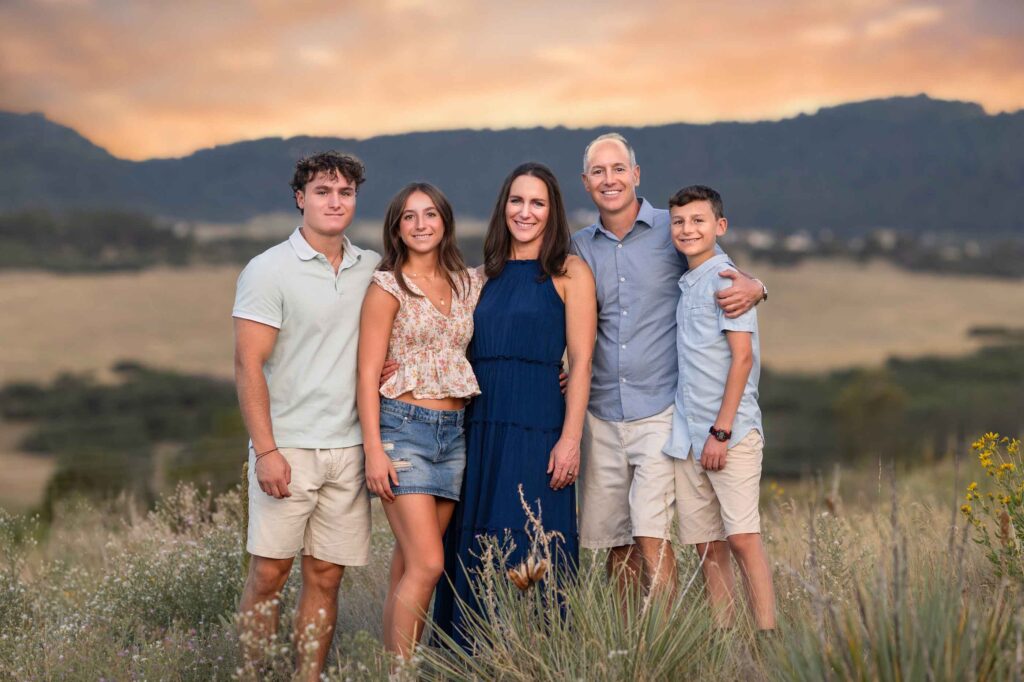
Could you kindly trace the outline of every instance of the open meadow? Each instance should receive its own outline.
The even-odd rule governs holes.
[[[152,366],[192,373],[230,376],[232,372],[231,310],[238,267],[199,267],[101,275],[58,275],[36,272],[0,272],[0,305],[6,313],[0,318],[0,384],[16,380],[49,380],[62,371],[94,371],[102,376],[118,360],[134,360]],[[1024,310],[1024,288],[1016,281],[912,273],[879,263],[861,266],[847,262],[817,261],[790,268],[742,264],[768,283],[771,300],[759,310],[763,363],[774,370],[817,371],[849,366],[878,364],[891,355],[912,357],[926,354],[955,355],[975,349],[979,345],[965,334],[973,326],[1006,324],[1011,311]]]
[[[733,629],[715,629],[704,605],[696,557],[690,549],[679,550],[680,595],[672,604],[638,600],[623,619],[604,573],[602,554],[584,553],[579,579],[558,586],[549,579],[521,593],[507,578],[499,558],[476,579],[490,615],[471,626],[476,648],[471,654],[424,646],[392,679],[511,680],[988,680],[1019,679],[1024,667],[1020,543],[1022,532],[1020,446],[990,439],[970,455],[910,471],[868,468],[841,472],[784,487],[767,481],[762,494],[764,536],[774,572],[781,626],[775,638],[757,637],[743,617]],[[286,636],[256,643],[266,654],[259,666],[241,666],[232,612],[243,581],[244,504],[237,490],[213,499],[185,485],[146,514],[127,497],[101,505],[67,501],[49,526],[0,514],[0,678],[24,680],[88,679],[129,680],[290,679],[296,644]],[[371,566],[347,571],[343,584],[339,622],[327,680],[386,680],[390,664],[378,643],[391,537],[380,514],[376,515]],[[297,595],[297,573],[282,595],[286,626]]]
[[[125,359],[182,373],[230,379],[232,368],[231,310],[237,267],[195,267],[100,275],[58,275],[35,272],[0,273],[0,301],[6,313],[0,320],[0,386],[19,381],[49,382],[62,372],[93,373],[100,382],[113,381],[112,365]],[[859,365],[878,366],[889,356],[958,355],[975,349],[979,342],[966,334],[972,327],[1005,324],[1008,311],[1024,309],[1024,288],[1017,283],[990,279],[913,274],[885,265],[818,261],[787,269],[757,264],[748,267],[770,284],[770,300],[760,311],[764,365],[771,370],[807,373]],[[0,479],[0,508],[26,510],[38,504],[55,465],[48,454],[19,452],[18,444],[25,431],[23,424],[0,420],[0,467],[13,474]]]

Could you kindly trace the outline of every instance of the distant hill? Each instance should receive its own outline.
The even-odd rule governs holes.
[[[922,95],[847,104],[780,121],[617,128],[635,145],[642,170],[641,194],[660,206],[677,187],[697,182],[714,185],[725,194],[728,217],[737,225],[784,229],[827,228],[843,231],[887,226],[909,231],[1022,232],[1021,189],[1024,185],[1024,111],[990,116],[974,103],[935,100]],[[202,150],[184,158],[136,162],[118,159],[71,130],[36,114],[0,113],[0,211],[43,206],[53,209],[112,206],[182,219],[238,222],[258,214],[291,209],[288,181],[296,157],[330,147],[354,152],[367,163],[369,178],[359,198],[362,217],[380,217],[388,198],[405,182],[420,178],[436,183],[449,195],[459,214],[483,218],[489,214],[502,178],[518,162],[535,159],[549,164],[561,179],[569,211],[592,208],[578,181],[583,147],[591,138],[611,128],[476,130],[413,133],[364,139],[296,137],[253,140]]]

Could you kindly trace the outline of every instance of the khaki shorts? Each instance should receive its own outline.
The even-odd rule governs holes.
[[[261,490],[255,475],[254,450],[249,450],[249,514],[247,550],[252,555],[276,559],[292,558],[301,550],[304,555],[343,566],[360,566],[368,564],[370,549],[370,504],[365,484],[363,448],[359,446],[333,449],[313,449],[279,448],[291,467],[290,497],[277,499]]]
[[[604,421],[586,412],[581,447],[582,461],[579,485],[579,529],[581,546],[596,549],[631,545],[636,537],[671,539],[672,514],[675,503],[675,460],[661,452],[671,433],[673,407],[648,418],[625,422]]]
[[[678,460],[679,466],[676,472],[676,491],[681,540],[683,544],[694,544],[725,540],[731,535],[743,533],[760,533],[759,500],[763,439],[758,430],[753,430],[727,451],[725,467],[718,471],[707,471],[693,455],[692,448],[688,459]]]

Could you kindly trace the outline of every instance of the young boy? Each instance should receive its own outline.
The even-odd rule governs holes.
[[[716,304],[715,292],[731,284],[716,275],[725,268],[737,269],[725,253],[716,253],[716,240],[728,230],[720,194],[707,186],[692,186],[679,190],[669,201],[672,240],[677,250],[688,258],[688,270],[679,280],[681,295],[677,309],[677,346],[679,371],[672,431],[665,453],[679,460],[675,469],[676,496],[682,543],[694,544],[703,561],[702,568],[711,605],[721,626],[732,624],[734,584],[730,553],[736,554],[757,628],[767,630],[775,628],[775,602],[770,569],[761,539],[758,506],[763,442],[761,416],[757,401],[760,363],[756,312],[754,308],[730,320]]]

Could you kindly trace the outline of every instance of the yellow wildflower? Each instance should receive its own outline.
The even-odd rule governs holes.
[[[972,481],[969,485],[967,489],[967,490],[972,492],[978,489],[978,484],[976,481]]]
[[[968,515],[972,512],[972,508],[970,504],[964,504],[960,506],[960,510],[963,514]]]

